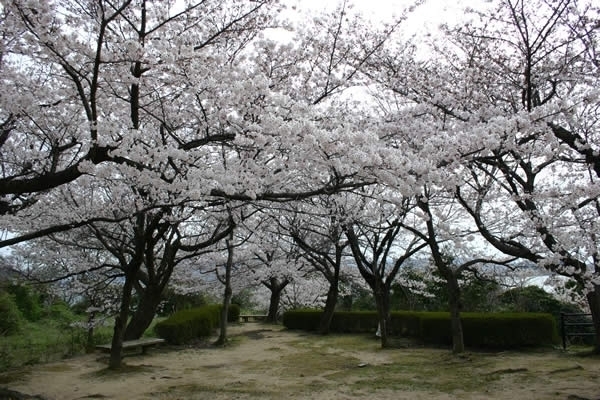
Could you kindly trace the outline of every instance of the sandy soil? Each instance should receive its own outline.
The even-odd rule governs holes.
[[[230,328],[231,345],[225,348],[216,348],[206,345],[182,348],[166,347],[150,350],[148,354],[125,357],[126,368],[117,374],[106,369],[107,358],[97,353],[49,364],[24,368],[0,375],[0,386],[53,400],[89,399],[93,398],[141,400],[150,399],[317,399],[418,399],[438,400],[451,399],[498,399],[502,400],[537,399],[600,399],[600,359],[561,354],[557,351],[526,353],[469,354],[459,358],[453,356],[445,349],[402,348],[391,350],[378,350],[376,341],[354,343],[351,339],[329,339],[254,323],[246,323]]]

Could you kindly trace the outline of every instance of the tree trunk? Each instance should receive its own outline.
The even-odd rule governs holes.
[[[322,314],[319,326],[319,333],[325,335],[329,333],[332,319],[335,309],[339,292],[337,279],[335,282],[331,283],[327,295],[327,297],[323,313]]]
[[[451,320],[452,343],[454,355],[465,351],[462,324],[460,317],[461,306],[460,293],[460,289],[458,281],[456,277],[452,272],[447,277],[447,285],[449,297],[449,304]]]
[[[595,333],[594,346],[594,350],[593,350],[595,354],[600,354],[600,285],[594,285],[594,291],[590,292],[586,295],[588,303],[592,316],[592,320],[594,325]]]
[[[94,346],[94,328],[96,311],[91,311],[88,318],[87,335],[86,352],[89,353],[93,352]]]
[[[378,330],[380,333],[381,347],[385,348],[389,347],[388,333],[389,327],[390,316],[389,301],[389,292],[382,287],[378,287],[374,292],[379,322],[378,326]]]
[[[228,312],[229,306],[231,300],[232,294],[232,290],[230,285],[226,285],[223,301],[221,312],[220,323],[220,329],[219,336],[214,345],[222,346],[226,345],[227,341]]]
[[[132,340],[139,339],[150,325],[155,317],[157,309],[162,297],[160,292],[155,288],[147,287],[142,296],[135,312],[127,326],[124,335],[124,340]]]
[[[272,277],[267,281],[263,281],[263,283],[266,287],[270,289],[271,293],[268,313],[266,321],[272,323],[276,323],[279,306],[281,298],[281,294],[284,288],[288,285],[289,281],[288,279],[285,279],[280,283],[276,277]]]
[[[226,243],[227,247],[228,255],[227,261],[225,267],[225,278],[223,283],[225,287],[220,321],[220,331],[219,336],[215,344],[216,345],[224,346],[227,342],[228,310],[232,295],[231,280],[231,276],[233,264],[234,251],[233,242],[233,230],[232,230]]]
[[[266,320],[267,322],[276,323],[277,321],[277,315],[279,307],[279,305],[281,297],[281,290],[272,290],[271,293],[268,314]]]
[[[115,320],[109,363],[109,369],[119,369],[121,365],[122,353],[122,346],[124,338],[125,327],[127,322],[132,295],[133,286],[135,274],[127,273],[123,289],[120,310]]]

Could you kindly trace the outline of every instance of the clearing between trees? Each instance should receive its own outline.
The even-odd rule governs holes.
[[[91,354],[54,363],[26,367],[0,374],[0,386],[31,395],[41,395],[44,399],[67,400],[91,398],[140,400],[145,399],[214,399],[351,399],[374,398],[379,400],[394,399],[549,399],[600,399],[600,363],[597,356],[580,356],[551,349],[522,352],[470,352],[454,357],[448,349],[426,348],[407,343],[398,343],[398,348],[382,350],[378,340],[364,335],[341,335],[319,336],[258,323],[246,323],[229,327],[231,343],[225,348],[216,348],[204,342],[192,347],[166,347],[150,350],[149,354],[126,357],[121,372],[107,370],[107,358],[99,353]]]

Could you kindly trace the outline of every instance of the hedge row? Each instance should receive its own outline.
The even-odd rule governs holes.
[[[215,328],[219,325],[220,319],[221,305],[210,305],[202,307],[182,310],[174,313],[168,318],[156,324],[154,328],[156,334],[171,344],[183,344],[198,338],[207,337],[211,335]],[[228,307],[228,321],[236,321],[239,317],[240,310],[238,305],[233,304]]]
[[[534,313],[461,313],[465,346],[493,348],[512,348],[528,346],[539,346],[550,345],[558,341],[555,320],[550,314]],[[391,317],[389,330],[390,334],[398,336],[412,337],[429,344],[439,344],[448,345],[452,342],[450,315],[446,312],[414,312],[402,311],[391,313]],[[378,323],[377,313],[373,312],[335,312],[330,327],[330,332],[363,333],[371,333],[376,331]],[[297,329],[311,331],[317,331],[322,311],[308,310],[287,311],[283,317],[283,325],[289,329]]]

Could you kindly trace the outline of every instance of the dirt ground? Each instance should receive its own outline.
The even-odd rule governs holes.
[[[117,373],[106,369],[107,358],[99,353],[82,356],[54,363],[27,367],[0,374],[0,387],[53,400],[96,399],[209,399],[214,400],[237,399],[375,399],[379,400],[418,399],[438,400],[451,399],[497,399],[502,400],[567,399],[571,400],[600,399],[600,359],[596,357],[582,357],[555,350],[489,353],[471,352],[459,357],[452,356],[447,349],[435,349],[403,344],[394,349],[381,350],[374,338],[352,335],[332,335],[325,337],[285,330],[279,327],[254,323],[246,323],[230,327],[231,344],[224,348],[215,348],[205,343],[190,347],[164,347],[150,350],[147,355],[133,355],[125,358],[125,369]]]

